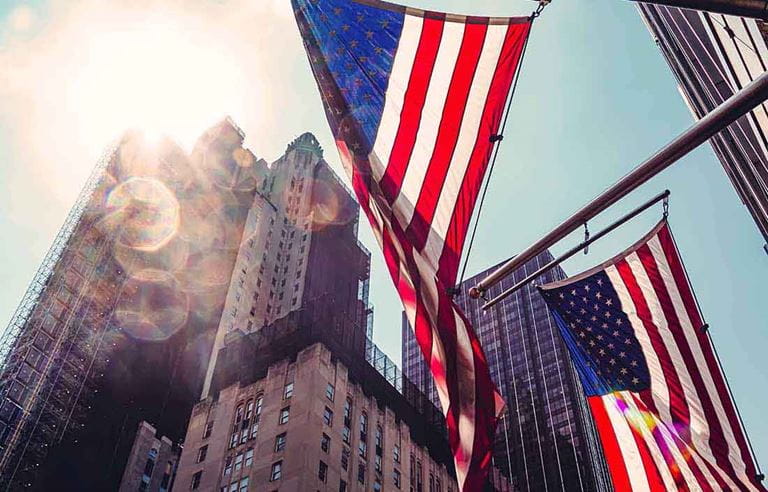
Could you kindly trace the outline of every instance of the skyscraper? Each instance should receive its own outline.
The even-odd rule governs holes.
[[[441,413],[370,340],[372,312],[368,303],[369,252],[357,241],[358,205],[322,158],[322,151],[312,135],[304,134],[289,145],[286,154],[269,166],[265,181],[251,209],[217,337],[218,354],[211,358],[206,392],[192,411],[175,484],[184,490],[219,490],[245,492],[267,485],[268,490],[371,490],[458,491]],[[494,490],[510,491],[509,483],[497,471],[491,475]]]
[[[509,478],[516,490],[528,491],[553,490],[581,491],[610,490],[604,460],[579,382],[553,320],[544,301],[530,284],[484,312],[479,302],[469,297],[468,290],[495,269],[495,266],[464,281],[456,300],[475,329],[486,354],[491,374],[506,402],[506,410],[498,425],[494,450],[495,466]],[[403,318],[403,368],[405,375],[439,404],[433,381],[411,329]],[[487,294],[492,298],[552,260],[550,252],[544,252],[494,286]],[[554,268],[538,278],[536,283],[545,283],[566,278],[561,268]]]
[[[638,3],[638,7],[662,54],[675,75],[680,90],[694,117],[701,118],[765,71],[768,66],[768,47],[766,43],[767,23],[758,20],[650,4]],[[751,214],[764,239],[768,242],[768,104],[764,103],[710,139],[714,150],[740,198]],[[768,243],[763,247],[768,254]]]
[[[356,326],[365,326],[368,332],[359,334],[358,347],[361,354],[365,347],[364,338],[370,335],[372,312],[368,304],[368,285],[370,269],[370,253],[357,241],[358,205],[323,158],[322,149],[313,135],[305,133],[289,144],[284,155],[271,164],[266,171],[247,217],[242,246],[239,251],[208,366],[203,396],[208,393],[219,353],[227,337],[236,332],[251,333],[306,305],[323,305]]]
[[[77,201],[3,336],[0,375],[0,490],[116,490],[140,420],[147,420],[172,441],[184,437],[185,417],[201,392],[205,368],[239,246],[246,215],[267,166],[242,147],[243,134],[229,119],[211,128],[199,140],[190,156],[169,140],[150,145],[137,134],[127,133],[101,160]]]

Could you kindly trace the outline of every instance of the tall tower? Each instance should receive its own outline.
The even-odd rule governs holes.
[[[329,168],[314,137],[306,133],[290,144],[283,156],[271,164],[248,215],[243,243],[240,249],[217,336],[217,353],[212,357],[205,392],[192,411],[174,487],[184,490],[297,490],[379,491],[383,490],[458,491],[442,415],[370,340],[371,310],[368,305],[369,252],[357,241],[358,205]],[[491,475],[492,490],[510,492],[510,486],[497,472]]]
[[[182,439],[185,427],[184,420],[200,392],[207,360],[241,240],[245,218],[266,167],[242,146],[243,134],[229,119],[205,132],[190,156],[169,140],[151,146],[137,134],[127,133],[101,160],[77,201],[16,312],[2,340],[2,367],[0,371],[0,490],[116,490],[139,422],[145,419],[171,439]]]
[[[544,301],[530,284],[485,312],[477,301],[469,297],[468,290],[497,267],[493,267],[464,281],[456,300],[475,330],[486,354],[491,374],[506,402],[506,410],[498,425],[494,450],[494,461],[497,468],[510,479],[515,490],[528,491],[550,490],[577,491],[610,490],[605,464],[581,387],[553,320]],[[439,406],[439,401],[433,381],[412,331],[404,317],[403,322],[403,372]],[[487,295],[494,297],[553,259],[548,252],[544,252],[494,286]],[[537,279],[537,283],[546,283],[567,277],[561,269],[556,267]]]
[[[267,168],[248,213],[243,237],[209,363],[202,395],[208,395],[219,353],[228,338],[255,332],[294,311],[311,306],[320,306],[348,319],[350,325],[367,327],[367,333],[357,334],[359,350],[364,352],[366,334],[370,339],[372,311],[368,303],[368,282],[370,271],[370,254],[356,238],[359,208],[349,192],[324,160],[322,150],[312,133],[305,133],[289,144],[284,154]]]
[[[680,91],[694,116],[700,119],[765,71],[768,66],[767,24],[759,20],[642,3],[637,3],[638,7],[661,52],[676,77]],[[764,238],[768,242],[768,104],[764,103],[710,139],[713,148],[741,200],[748,209]],[[768,243],[763,247],[768,254]]]

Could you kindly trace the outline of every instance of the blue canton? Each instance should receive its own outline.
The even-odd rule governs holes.
[[[601,395],[623,390],[640,391],[650,387],[650,375],[642,350],[626,313],[622,310],[619,298],[605,271],[600,271],[588,277],[561,287],[540,290],[552,311],[579,374],[587,396]]]
[[[338,117],[331,119],[339,125],[343,124],[342,111],[352,118],[359,127],[362,147],[371,148],[375,140],[384,106],[385,95],[404,19],[403,12],[382,9],[346,0],[293,0],[294,8],[301,10],[321,55],[310,59],[314,69],[318,71],[318,65],[323,64],[322,71],[329,72],[336,90],[344,101],[336,101],[333,94],[326,93],[326,111]],[[336,136],[340,128],[331,128]]]

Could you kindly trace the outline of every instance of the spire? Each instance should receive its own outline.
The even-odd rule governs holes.
[[[309,132],[306,132],[294,140],[287,146],[286,153],[295,149],[309,152],[314,154],[321,158],[323,157],[323,150],[319,143],[313,134]]]

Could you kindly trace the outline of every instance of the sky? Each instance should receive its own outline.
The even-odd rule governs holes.
[[[88,175],[106,146],[130,127],[144,131],[150,138],[167,133],[189,150],[201,131],[229,114],[246,132],[246,146],[269,162],[280,156],[291,139],[310,130],[325,148],[325,157],[339,174],[343,174],[293,18],[288,0],[1,0],[0,9],[0,327],[10,318]],[[480,271],[521,251],[693,123],[669,70],[631,1],[603,0],[597,9],[591,0],[555,0],[534,24],[505,136],[468,263],[468,274]],[[708,143],[688,155],[589,224],[593,232],[665,188],[671,190],[670,223],[760,462],[768,468],[768,365],[764,361],[768,339],[765,305],[768,258],[756,227],[737,196]],[[361,240],[373,253],[370,299],[375,307],[374,341],[396,361],[400,360],[401,308],[368,225],[360,224]],[[642,236],[661,218],[656,207],[565,263],[566,272],[573,275],[617,254]],[[528,0],[410,0],[412,6],[481,15],[528,15],[536,4]],[[580,241],[579,231],[552,248],[556,255]]]

